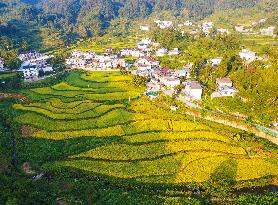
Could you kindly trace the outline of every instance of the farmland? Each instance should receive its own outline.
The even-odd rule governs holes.
[[[26,88],[21,92],[30,98],[31,102],[23,104],[14,104],[13,109],[15,120],[19,125],[31,130],[20,141],[19,152],[23,161],[28,161],[50,172],[60,170],[73,170],[84,173],[89,176],[100,176],[119,184],[123,183],[151,186],[155,185],[188,186],[197,183],[201,186],[210,181],[217,172],[217,170],[227,166],[233,167],[231,177],[235,183],[235,189],[238,184],[249,186],[245,182],[259,180],[268,177],[272,180],[278,173],[277,149],[265,149],[265,142],[246,139],[239,140],[234,137],[240,135],[239,131],[231,128],[209,123],[198,119],[194,122],[190,117],[180,112],[169,111],[169,106],[158,99],[150,101],[142,95],[145,87],[135,87],[132,82],[132,77],[118,72],[71,72],[64,77],[63,82],[35,87]]]

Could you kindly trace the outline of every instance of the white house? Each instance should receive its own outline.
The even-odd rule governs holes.
[[[162,29],[171,28],[173,26],[173,22],[171,21],[167,21],[155,20],[157,21],[153,21],[157,24],[158,27]]]
[[[221,61],[222,63],[223,58],[222,57],[219,57],[211,59],[210,60],[212,66],[216,66],[220,65]]]
[[[231,79],[229,78],[218,78],[217,77],[216,82],[218,86],[217,91],[211,94],[211,98],[227,97],[231,97],[235,95],[238,91],[237,89],[233,87],[233,83]]]
[[[124,59],[113,59],[112,62],[112,67],[114,68],[123,67],[121,68],[126,68],[127,66],[127,65]]]
[[[29,66],[24,66],[19,69],[19,71],[23,72],[24,78],[27,79],[37,79],[39,75],[39,71],[36,65],[27,65]]]
[[[188,96],[194,100],[201,100],[202,96],[202,92],[203,90],[201,84],[197,81],[189,80],[191,81],[187,81],[183,83],[185,86],[185,88],[180,92],[183,94]]]
[[[151,65],[143,64],[137,64],[136,66],[138,71],[146,71],[152,69],[152,66]]]
[[[141,50],[134,48],[124,48],[126,49],[122,49],[120,53],[121,56],[125,56],[126,57],[130,56],[137,57],[144,57],[145,55]]]
[[[263,18],[265,19],[261,19],[260,18],[259,23],[265,23],[267,19]]]
[[[66,65],[70,67],[70,68],[77,69],[85,69],[86,67],[86,61],[87,63],[86,59],[78,58],[68,58],[70,59],[66,59]]]
[[[189,71],[184,69],[185,70],[176,70],[174,74],[175,76],[180,77],[186,77],[186,78],[190,77],[190,72]]]
[[[96,54],[93,52],[87,52],[76,50],[75,49],[72,53],[72,55],[70,55],[74,58],[77,58],[90,59],[94,58]]]
[[[180,53],[178,48],[174,48],[174,49],[169,51],[168,54],[169,55],[179,55]]]
[[[149,31],[150,30],[149,26],[145,25],[141,25],[140,28],[141,31]]]
[[[249,63],[255,60],[256,60],[256,52],[253,52],[247,49],[242,49],[241,53],[240,51],[239,54],[240,58],[245,61]]]
[[[137,60],[136,64],[147,65],[157,67],[159,67],[160,62],[154,58],[150,57],[146,58],[141,58]]]
[[[203,27],[209,28],[209,29],[213,28],[213,22],[211,21],[207,21],[203,23],[202,26]]]
[[[47,72],[53,72],[53,67],[49,65],[48,66],[41,68],[44,73]]]
[[[210,33],[210,29],[206,27],[203,27],[202,30],[205,34],[206,35],[208,36]]]
[[[141,41],[141,42],[147,45],[150,45],[152,41],[151,40],[150,38],[146,38]]]
[[[167,54],[168,50],[164,48],[161,48],[156,51],[156,56],[161,57],[165,56]]]
[[[229,30],[228,29],[220,28],[221,29],[217,29],[217,33],[220,34],[229,34]]]
[[[187,26],[192,26],[193,24],[191,21],[187,20],[184,25]]]
[[[151,39],[147,38],[145,39],[144,39],[140,42],[137,44],[138,49],[143,50],[145,51],[149,49],[151,43]]]
[[[207,35],[210,33],[210,29],[214,28],[213,27],[213,22],[209,21],[207,21],[203,23],[201,27],[203,32]]]
[[[160,27],[161,29],[170,28],[173,26],[173,22],[171,21],[162,21],[162,25],[160,25]]]
[[[236,25],[235,28],[236,32],[243,33],[247,33],[251,31],[252,31],[252,29],[248,29],[246,28],[242,25]]]
[[[180,85],[181,82],[180,79],[173,77],[169,77],[165,76],[160,78],[160,82],[164,84],[167,88],[173,88],[179,85]]]
[[[222,86],[218,88],[218,92],[220,93],[221,97],[231,97],[235,95],[237,92],[238,94],[238,90],[236,88],[228,86]]]
[[[235,28],[236,31],[240,33],[243,33],[245,29],[244,26],[240,25],[236,25]]]
[[[260,31],[262,35],[266,35],[273,36],[274,34],[275,27],[267,27],[269,28],[264,28],[260,30]]]

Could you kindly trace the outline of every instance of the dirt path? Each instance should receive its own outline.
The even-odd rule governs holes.
[[[31,101],[28,99],[28,98],[21,94],[15,93],[1,93],[0,91],[0,99],[9,98],[11,98],[16,99],[23,103],[27,103]]]
[[[250,127],[241,123],[231,122],[233,121],[225,120],[223,119],[210,116],[201,116],[201,114],[198,114],[190,112],[186,112],[187,115],[189,115],[201,118],[206,120],[211,121],[222,124],[232,127],[248,132],[254,133],[257,136],[266,139],[275,144],[278,145],[278,138],[276,137],[274,137],[262,131],[260,131],[256,128],[254,127]]]

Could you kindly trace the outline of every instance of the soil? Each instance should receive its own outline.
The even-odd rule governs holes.
[[[22,169],[23,170],[25,174],[34,174],[35,173],[32,169],[30,162],[25,162],[24,164],[23,162]]]
[[[23,126],[22,126],[21,130],[23,138],[24,137],[30,137],[35,133],[39,131],[39,130],[30,126],[25,125]]]
[[[24,95],[16,93],[0,93],[0,99],[9,98],[13,98],[18,100],[19,102],[24,103],[29,103],[31,100],[24,96]]]

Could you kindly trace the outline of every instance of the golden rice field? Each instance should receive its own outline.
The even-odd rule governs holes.
[[[267,176],[278,176],[278,162],[270,159],[278,155],[263,156],[255,153],[251,155],[248,151],[247,147],[235,140],[231,136],[218,132],[213,128],[198,121],[195,123],[182,114],[159,109],[154,104],[141,96],[145,89],[132,86],[132,76],[124,76],[117,72],[97,72],[87,73],[71,72],[64,81],[52,86],[29,89],[24,92],[34,101],[28,104],[14,104],[14,108],[18,113],[16,120],[19,124],[37,128],[31,137],[38,140],[51,141],[55,142],[77,140],[81,142],[90,139],[97,139],[99,143],[87,144],[83,150],[71,152],[69,148],[67,158],[45,162],[46,167],[72,169],[76,169],[90,174],[126,180],[133,180],[140,183],[163,184],[182,184],[208,181],[217,169],[232,159],[236,162],[236,181],[257,179]]]

